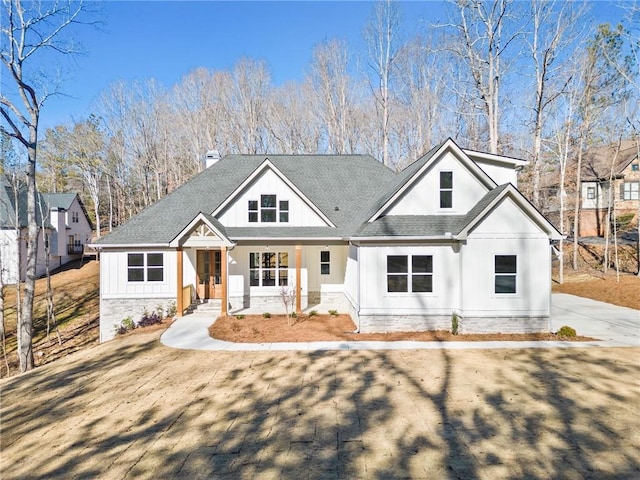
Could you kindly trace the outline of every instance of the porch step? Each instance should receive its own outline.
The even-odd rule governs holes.
[[[200,303],[194,303],[188,308],[187,313],[192,314],[204,315],[211,316],[219,316],[221,313],[221,299],[210,299]]]

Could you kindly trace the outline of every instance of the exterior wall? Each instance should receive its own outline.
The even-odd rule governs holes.
[[[458,214],[466,214],[487,193],[487,189],[480,182],[453,154],[448,153],[426,172],[389,210],[388,215],[420,215],[443,214],[449,215]],[[439,196],[440,188],[440,171],[453,171],[453,207],[441,209]]]
[[[359,247],[355,245],[349,245],[346,261],[345,274],[344,291],[345,299],[349,304],[349,310],[353,309],[357,312],[359,309],[359,292],[358,290],[360,281],[359,280],[360,273],[359,254]],[[356,318],[352,313],[352,318]]]
[[[511,166],[505,166],[504,164],[492,163],[487,161],[475,160],[477,165],[499,185],[510,183],[517,187],[517,171]]]
[[[107,341],[115,336],[115,328],[124,318],[131,316],[134,321],[138,321],[144,310],[153,311],[161,304],[164,308],[177,299],[177,259],[175,250],[158,250],[128,249],[130,250],[103,251],[100,258],[100,341]],[[163,282],[129,282],[127,278],[128,273],[127,260],[127,253],[163,253]]]
[[[18,268],[16,260],[18,256],[18,253],[16,241],[16,232],[12,229],[0,229],[0,258],[2,262],[0,266],[1,268],[2,280],[4,284],[15,284],[18,280]]]
[[[259,227],[262,223],[249,223],[248,218],[248,200],[256,200],[260,205],[260,194],[276,194],[278,203],[282,199],[289,201],[289,221],[285,223],[268,223],[268,225],[283,227],[292,226],[326,226],[326,222],[302,200],[299,195],[295,192],[271,170],[267,169],[251,183],[219,217],[219,221],[226,227]]]

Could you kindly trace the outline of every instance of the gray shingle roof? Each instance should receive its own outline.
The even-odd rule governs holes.
[[[71,207],[71,205],[77,194],[73,193],[44,193],[40,195],[46,201],[50,208],[62,209],[67,210]]]
[[[363,222],[372,202],[378,198],[380,193],[395,176],[393,172],[369,155],[228,155],[165,197],[98,241],[98,245],[143,244],[168,244],[200,212],[213,213],[267,158],[337,227],[318,227],[314,229],[291,227],[248,227],[234,231],[239,235],[254,233],[260,237],[264,231],[274,236],[289,236],[292,232],[304,238],[321,237],[343,237],[349,235]],[[231,239],[235,236],[231,234],[234,229],[226,227]]]
[[[354,238],[378,237],[394,236],[399,237],[442,237],[449,233],[455,235],[459,233],[483,211],[510,184],[504,184],[490,191],[465,215],[395,215],[384,216],[374,221],[365,224],[355,233]]]
[[[14,191],[14,187],[4,174],[0,178],[0,228],[15,228],[16,224],[16,200]],[[27,227],[27,186],[22,182],[18,182],[18,223],[20,227]],[[41,210],[45,209],[45,221],[44,226],[51,229],[51,224],[49,223],[46,199],[38,193],[36,199],[37,204],[36,209],[36,220],[39,225],[42,225],[42,214]]]

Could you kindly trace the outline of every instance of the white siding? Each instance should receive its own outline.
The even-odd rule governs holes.
[[[510,183],[517,187],[517,173],[513,166],[507,166],[503,164],[484,162],[476,160],[477,165],[499,185]]]
[[[459,297],[458,265],[459,261],[459,255],[453,245],[441,245],[387,246],[361,246],[359,252],[361,265],[360,288],[360,314],[365,315],[373,315],[390,314],[402,316],[424,314],[436,315],[443,314],[449,315],[457,308]],[[387,293],[387,255],[433,255],[433,293]]]
[[[348,249],[348,253],[346,261],[345,271],[344,292],[347,299],[357,312],[359,308],[358,284],[359,280],[359,265],[358,261],[359,251],[359,247],[355,245],[349,245]]]
[[[582,182],[582,208],[586,209],[607,208],[609,203],[609,182],[601,183],[593,181],[595,182]],[[589,188],[593,188],[595,191],[595,195],[593,199],[588,199],[588,192]],[[615,200],[615,192],[612,198],[612,200]]]
[[[417,181],[389,210],[387,215],[398,215],[465,214],[488,192],[487,188],[451,153],[447,153],[426,172]],[[440,171],[448,171],[453,172],[453,208],[440,208]]]
[[[252,182],[219,216],[219,221],[227,227],[245,227],[250,226],[259,227],[261,223],[249,223],[248,218],[248,201],[255,200],[260,206],[260,196],[264,194],[275,194],[278,202],[284,200],[289,201],[289,221],[285,223],[267,223],[272,226],[327,226],[326,222],[293,190],[271,170],[267,169]]]
[[[18,270],[17,261],[18,255],[15,230],[0,229],[0,253],[1,265],[0,265],[3,283],[6,284],[12,284],[17,283],[18,277]]]
[[[113,298],[170,298],[175,300],[177,296],[177,259],[175,250],[141,250],[103,251],[100,258],[101,266],[101,297],[106,299]],[[127,253],[164,253],[164,265],[163,282],[128,282]]]

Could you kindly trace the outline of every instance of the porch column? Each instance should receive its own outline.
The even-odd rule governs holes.
[[[296,313],[298,314],[302,313],[301,304],[301,246],[296,244],[295,249],[296,275]]]
[[[177,300],[176,317],[182,317],[185,308],[183,300],[183,250],[180,246],[177,249]]]
[[[225,317],[228,313],[228,305],[227,272],[227,250],[226,246],[221,246],[221,290],[222,288],[221,297],[221,315]]]

